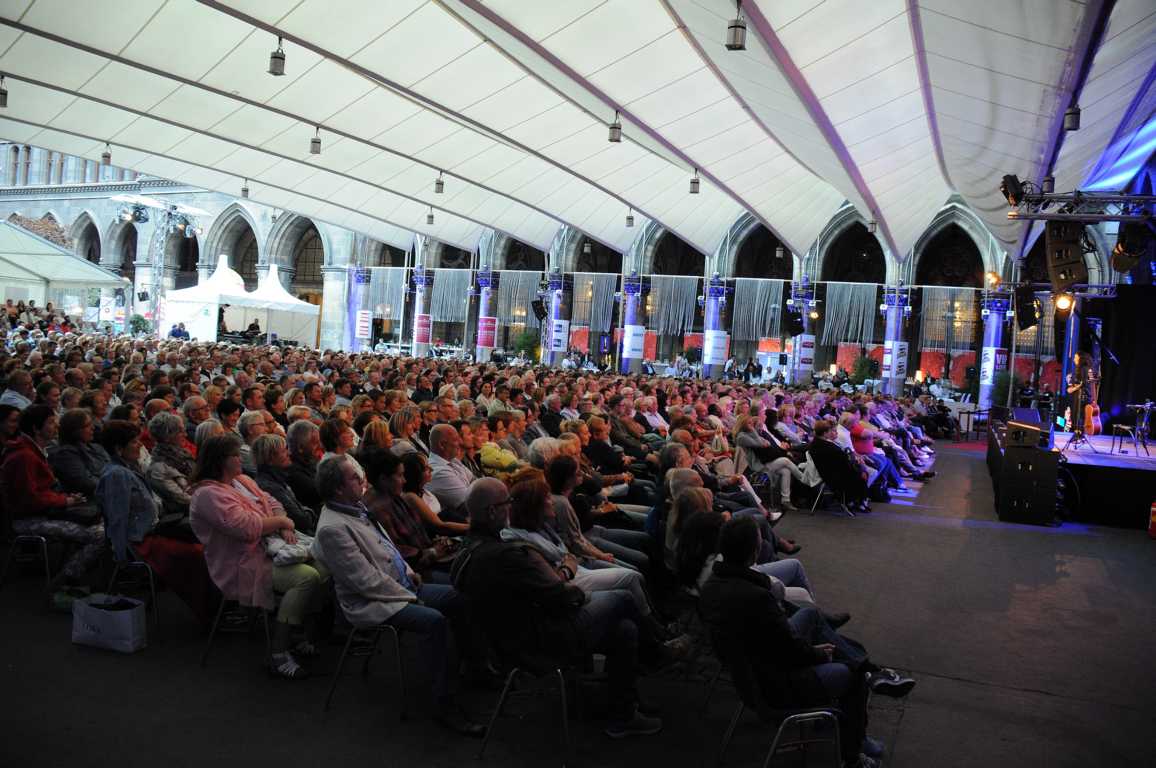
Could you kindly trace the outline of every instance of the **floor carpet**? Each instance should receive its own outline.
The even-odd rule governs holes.
[[[876,661],[910,671],[919,683],[906,701],[873,699],[870,731],[888,744],[885,765],[896,768],[1110,766],[1156,766],[1156,665],[1146,656],[1156,636],[1156,544],[1142,532],[1072,525],[1044,529],[998,522],[980,446],[941,444],[936,477],[910,496],[851,520],[828,513],[793,515],[780,528],[805,546],[801,555],[822,606],[854,614],[844,631],[867,645]],[[411,672],[412,716],[399,723],[390,655],[378,660],[367,682],[351,673],[340,683],[332,711],[323,718],[320,707],[338,651],[330,645],[311,680],[291,683],[267,678],[259,664],[261,643],[232,635],[221,640],[207,669],[196,664],[203,639],[180,602],[162,594],[163,629],[146,650],[128,657],[71,645],[69,616],[48,612],[33,573],[16,573],[0,592],[0,766],[135,766],[344,765],[460,767],[474,762],[478,744],[450,736],[424,719],[420,673]],[[600,766],[713,766],[720,739],[736,703],[733,691],[721,684],[704,709],[705,684],[685,676],[662,675],[642,681],[646,697],[664,706],[665,731],[657,737],[623,742],[607,740],[597,719],[574,718],[576,758],[571,764]],[[559,729],[554,702],[518,703],[511,717],[502,719],[484,763],[496,766],[542,766],[559,764]],[[743,721],[727,754],[727,766],[760,765],[771,734],[751,717]],[[473,690],[462,697],[472,711],[484,713],[497,695]],[[788,754],[775,765],[802,765],[801,756]]]

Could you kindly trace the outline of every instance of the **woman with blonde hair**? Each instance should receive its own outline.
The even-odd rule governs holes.
[[[376,419],[365,425],[358,449],[359,454],[366,451],[375,449],[390,450],[393,444],[393,437],[389,423],[381,419]]]

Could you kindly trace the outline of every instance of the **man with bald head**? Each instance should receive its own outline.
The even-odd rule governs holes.
[[[425,488],[436,496],[442,507],[442,517],[454,520],[465,520],[464,504],[471,484],[475,479],[473,473],[461,462],[462,446],[461,436],[453,426],[446,424],[437,424],[431,428],[429,436],[430,450],[429,465],[432,478]]]

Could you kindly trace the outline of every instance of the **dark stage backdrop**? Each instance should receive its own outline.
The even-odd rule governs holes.
[[[1089,300],[1084,303],[1082,315],[1103,318],[1102,340],[1113,351],[1120,362],[1117,367],[1105,352],[1101,351],[1101,368],[1102,380],[1099,400],[1104,421],[1132,423],[1135,414],[1124,407],[1127,403],[1137,403],[1156,398],[1156,285],[1118,285],[1117,298]]]

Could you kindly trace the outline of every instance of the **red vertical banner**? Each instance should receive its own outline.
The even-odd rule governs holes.
[[[497,325],[496,317],[482,316],[478,318],[478,324],[477,347],[491,349],[495,346],[496,329]]]
[[[431,315],[426,313],[416,314],[415,323],[415,342],[419,344],[429,344],[431,340]]]

